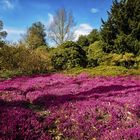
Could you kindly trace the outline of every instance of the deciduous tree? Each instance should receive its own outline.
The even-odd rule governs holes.
[[[48,35],[52,41],[53,41],[58,45],[64,43],[65,41],[72,40],[73,38],[74,32],[73,28],[75,25],[74,18],[71,12],[70,12],[63,8],[59,9],[58,9],[53,17],[53,19],[49,26],[48,31]]]

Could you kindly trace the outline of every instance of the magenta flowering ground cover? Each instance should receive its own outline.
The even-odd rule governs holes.
[[[48,139],[80,140],[78,139],[85,140],[140,140],[140,81],[139,77],[128,76],[126,77],[89,77],[88,75],[84,74],[75,77],[62,75],[63,74],[54,74],[50,75],[38,75],[30,77],[19,77],[3,81],[0,82],[0,140],[9,139],[9,140],[16,139],[42,139],[50,140]]]

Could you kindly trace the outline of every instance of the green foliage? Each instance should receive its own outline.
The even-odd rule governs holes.
[[[49,57],[48,52],[46,49],[42,48],[38,48],[34,50],[24,47],[26,46],[19,45],[21,46],[6,46],[0,49],[0,70],[17,70],[21,71],[25,73],[29,73],[40,72],[47,71],[49,69],[50,65],[50,61]]]
[[[11,78],[12,77],[17,76],[21,76],[23,73],[21,71],[17,70],[1,70],[0,73],[0,80],[3,79]]]
[[[25,37],[25,41],[27,44],[31,49],[35,49],[41,46],[47,46],[45,36],[46,38],[45,27],[41,22],[35,22],[37,23],[33,23],[31,27],[27,30],[27,33]]]
[[[102,58],[105,54],[102,49],[101,45],[102,45],[101,41],[97,41],[95,42],[89,46],[88,53],[87,58],[88,56],[88,65],[91,66],[97,66],[102,62]]]
[[[82,48],[86,53],[87,55],[88,51],[88,48],[90,44],[90,43],[86,35],[81,35],[78,40],[77,43],[77,44],[81,46]]]
[[[100,34],[98,30],[97,29],[93,29],[87,36],[85,35],[81,35],[78,39],[77,43],[81,46],[83,47],[88,46],[92,44],[96,41],[99,41],[100,39]]]
[[[81,66],[85,67],[86,63],[86,55],[84,50],[77,44],[71,41],[67,41],[69,42],[66,42],[59,46],[53,51],[51,59],[53,67],[58,70],[67,69],[69,69],[75,67]]]
[[[98,30],[97,29],[93,29],[87,37],[89,42],[89,44],[93,44],[95,41],[99,41],[100,39],[100,34]]]
[[[140,71],[136,70],[132,70],[132,69],[130,70],[124,67],[120,66],[97,66],[99,67],[91,68],[83,68],[85,69],[78,67],[80,68],[74,68],[63,72],[64,74],[75,75],[79,74],[84,73],[88,74],[92,76],[115,76],[122,75],[126,75],[135,74],[133,75],[138,74],[140,74]]]
[[[115,0],[112,5],[111,10],[112,11],[108,12],[108,18],[106,22],[104,21],[101,29],[101,33],[102,39],[104,43],[103,50],[108,53],[112,52],[115,53],[126,53],[124,52],[132,53],[136,55],[139,53],[140,47],[140,9],[140,1],[136,0],[119,0],[121,1]]]
[[[136,57],[135,60],[135,66],[136,68],[140,68],[140,55]]]
[[[5,46],[5,42],[2,40],[0,40],[0,48],[1,48]]]
[[[132,35],[127,35],[123,33],[119,33],[121,34],[117,35],[117,37],[114,41],[115,45],[114,43],[114,49],[116,50],[113,50],[117,53],[122,53],[126,52],[135,54],[135,55],[139,53],[140,49],[140,41],[139,41],[132,37]]]
[[[88,44],[90,44],[88,39],[86,35],[81,35],[78,39],[77,44],[78,44],[83,47],[88,46],[90,45]]]
[[[107,55],[103,55],[105,56],[101,59],[103,60],[101,64],[102,65],[117,66],[122,66],[128,68],[132,68],[137,66],[137,62],[135,57],[134,54],[130,53],[121,54],[111,53]]]

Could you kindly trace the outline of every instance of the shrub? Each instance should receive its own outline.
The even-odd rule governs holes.
[[[48,70],[50,66],[50,63],[48,51],[44,48],[39,48],[32,50],[28,48],[27,49],[24,45],[21,45],[17,46],[6,46],[0,49],[0,68],[2,70],[19,70],[23,72],[29,73],[38,72],[42,72]]]
[[[140,55],[136,57],[135,60],[135,66],[136,68],[140,68]]]
[[[88,53],[87,58],[88,56],[88,65],[91,66],[97,66],[101,63],[103,55],[104,55],[104,53],[101,46],[101,42],[100,41],[96,41],[96,42],[89,46]]]
[[[85,67],[86,65],[86,55],[84,50],[77,44],[71,41],[67,41],[69,42],[66,42],[56,48],[53,52],[51,57],[51,61],[54,68],[58,70],[69,69],[71,68],[80,66]]]
[[[136,60],[134,54],[130,53],[121,54],[111,53],[109,54],[104,56],[103,59],[102,65],[118,66],[122,66],[127,68],[131,68],[134,67],[134,66],[136,62]]]

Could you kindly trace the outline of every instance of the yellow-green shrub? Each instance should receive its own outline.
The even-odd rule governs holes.
[[[6,46],[0,49],[0,69],[3,70],[19,70],[28,73],[38,72],[42,72],[47,71],[50,67],[49,53],[48,52],[45,48],[38,48],[33,50],[25,47],[24,45],[20,45],[15,47],[13,46]]]
[[[135,63],[136,65],[136,59],[134,55],[135,54],[129,53],[121,54],[111,53],[110,54],[106,55],[108,54],[104,55],[105,56],[101,59],[103,59],[102,65],[117,66],[123,66],[127,68],[131,68],[134,67]]]
[[[95,42],[89,46],[87,57],[88,59],[88,65],[91,66],[96,66],[100,65],[100,64],[102,61],[102,59],[105,54],[102,49],[101,44],[101,42],[99,41],[97,41]]]

